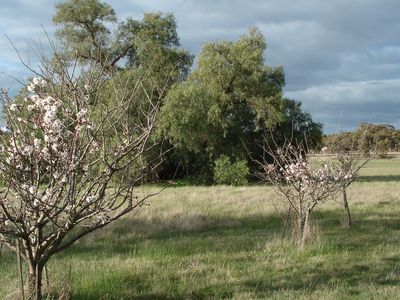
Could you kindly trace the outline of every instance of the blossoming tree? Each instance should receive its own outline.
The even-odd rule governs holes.
[[[341,187],[341,177],[339,169],[328,160],[312,162],[310,153],[303,144],[293,145],[289,142],[279,147],[277,145],[274,151],[270,148],[266,150],[273,160],[273,163],[261,162],[261,170],[258,175],[262,179],[270,183],[276,192],[280,195],[282,200],[287,203],[289,208],[288,215],[291,219],[294,232],[294,237],[299,246],[303,247],[310,233],[309,222],[311,214],[316,206],[327,201],[335,196]]]
[[[140,162],[149,147],[148,138],[155,124],[159,103],[151,96],[145,107],[138,107],[138,118],[133,122],[126,112],[135,100],[135,93],[142,87],[139,79],[135,86],[128,88],[122,102],[117,99],[113,104],[102,100],[100,91],[108,77],[103,71],[89,66],[80,66],[80,76],[74,67],[50,68],[49,65],[28,84],[26,96],[23,100],[16,102],[3,91],[1,96],[4,110],[4,120],[8,130],[0,136],[2,142],[0,146],[0,179],[3,185],[0,190],[0,241],[15,250],[18,243],[22,255],[28,266],[28,298],[40,299],[42,292],[42,273],[45,265],[53,255],[64,250],[86,235],[108,224],[141,206],[150,195],[138,198],[134,193],[133,186],[147,167]],[[126,178],[127,170],[134,163],[137,170],[134,178]]]

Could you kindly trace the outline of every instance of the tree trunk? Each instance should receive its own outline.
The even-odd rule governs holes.
[[[40,300],[42,296],[42,278],[44,265],[40,263],[35,262],[31,262],[29,265],[29,269],[28,292],[28,299],[36,300]]]
[[[288,210],[284,223],[284,228],[282,234],[282,239],[283,239],[286,233],[287,229],[290,225],[289,222],[290,224],[291,211],[291,207],[289,204]]]
[[[298,216],[297,225],[298,226],[294,227],[294,233],[295,241],[296,245],[300,246],[302,238],[304,225],[305,221],[303,217],[304,216]]]
[[[343,203],[345,211],[344,220],[344,226],[350,228],[352,224],[351,220],[351,216],[349,207],[347,197],[346,188],[343,188],[342,192],[343,194]]]
[[[309,209],[307,209],[304,221],[303,220],[303,225],[301,229],[301,238],[300,247],[301,249],[304,248],[306,242],[307,236],[309,232],[308,231],[309,216],[310,212]]]
[[[24,288],[23,271],[21,259],[20,241],[17,238],[16,243],[16,247],[17,261],[18,269],[20,284],[20,295],[22,299],[23,300],[25,300]]]

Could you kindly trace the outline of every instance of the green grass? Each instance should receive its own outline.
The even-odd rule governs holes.
[[[339,201],[332,201],[316,209],[313,220],[317,234],[313,242],[300,252],[288,239],[282,239],[282,221],[275,208],[279,203],[276,196],[270,188],[261,186],[239,187],[180,187],[168,189],[149,201],[150,205],[115,223],[83,239],[66,252],[56,256],[49,262],[49,274],[52,287],[57,290],[70,286],[73,299],[253,299],[261,298],[280,299],[396,299],[400,293],[400,159],[374,160],[363,170],[361,179],[349,188],[349,199],[355,226],[349,230],[340,226],[343,212]],[[0,299],[17,290],[17,275],[14,254],[3,250],[0,265]],[[155,191],[158,187],[145,187],[137,192]]]

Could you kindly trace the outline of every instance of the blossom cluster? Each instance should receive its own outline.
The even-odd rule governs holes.
[[[93,145],[88,152],[94,155],[99,146],[99,141],[86,133],[95,127],[89,118],[87,106],[84,99],[80,101],[78,106],[67,99],[62,100],[48,92],[49,88],[46,81],[40,78],[33,78],[27,87],[28,95],[24,98],[17,102],[11,101],[5,106],[8,121],[6,130],[3,135],[3,142],[0,146],[0,175],[4,182],[10,182],[15,192],[15,198],[30,204],[26,208],[26,213],[30,214],[36,209],[51,209],[56,204],[54,199],[58,188],[66,184],[70,175],[78,170],[84,174],[90,171],[84,156],[79,148],[79,144],[86,145]],[[49,181],[48,188],[39,191],[38,186],[42,180]]]
[[[264,164],[264,179],[280,187],[281,192],[290,193],[294,197],[302,198],[305,194],[314,201],[318,201],[323,200],[336,192],[340,183],[351,176],[339,168],[328,160],[321,162],[316,161],[312,162],[308,153],[302,148],[289,144],[282,148],[278,148],[275,153],[274,160],[274,164]],[[292,194],[293,190],[297,193]]]
[[[0,148],[0,180],[5,183],[11,192],[12,201],[4,200],[4,210],[15,211],[14,203],[20,203],[23,210],[23,216],[28,228],[37,222],[38,216],[43,214],[48,217],[60,215],[60,211],[70,214],[85,211],[85,214],[105,214],[101,219],[94,219],[98,222],[104,222],[107,218],[110,208],[102,198],[102,187],[110,178],[110,161],[117,161],[119,157],[125,157],[126,153],[132,148],[133,142],[129,132],[117,132],[113,126],[112,133],[118,137],[108,138],[100,121],[96,126],[91,117],[92,108],[88,102],[87,88],[83,91],[79,91],[75,94],[59,92],[60,87],[40,78],[33,78],[27,86],[26,97],[16,100],[5,98],[6,129],[2,130]],[[4,227],[6,218],[0,215],[0,227]],[[99,161],[106,155],[109,161]],[[99,155],[99,151],[107,151],[103,156]],[[7,224],[12,227],[13,222],[8,219]],[[110,120],[110,125],[116,120]],[[92,184],[95,179],[96,185]]]

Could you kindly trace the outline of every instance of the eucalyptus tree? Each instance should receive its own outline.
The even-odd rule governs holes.
[[[181,47],[174,14],[157,12],[145,13],[140,21],[129,17],[124,20],[119,20],[114,10],[109,4],[96,0],[67,0],[56,5],[56,13],[53,20],[58,27],[56,35],[63,48],[62,55],[67,61],[69,57],[77,57],[80,63],[91,62],[106,71],[104,75],[108,78],[108,83],[97,93],[111,104],[116,101],[113,96],[117,95],[121,100],[128,90],[135,88],[135,83],[139,81],[142,88],[137,93],[137,100],[134,105],[130,104],[126,113],[135,122],[140,102],[146,103],[149,97],[164,100],[173,85],[186,79],[193,61],[193,56],[187,51]],[[159,147],[154,149],[154,154],[156,161],[163,149]],[[151,135],[151,138],[156,145],[164,137]],[[169,149],[170,145],[163,147]],[[156,168],[156,163],[152,168]]]
[[[231,157],[246,158],[246,145],[254,145],[267,130],[271,129],[284,118],[283,110],[284,106],[282,91],[285,81],[282,67],[270,67],[264,63],[264,52],[266,48],[266,41],[258,29],[252,29],[236,41],[213,42],[205,44],[198,58],[197,65],[186,81],[173,86],[162,109],[162,115],[160,124],[163,133],[176,147],[188,150],[196,155],[195,162],[209,172],[215,159],[224,154]]]

